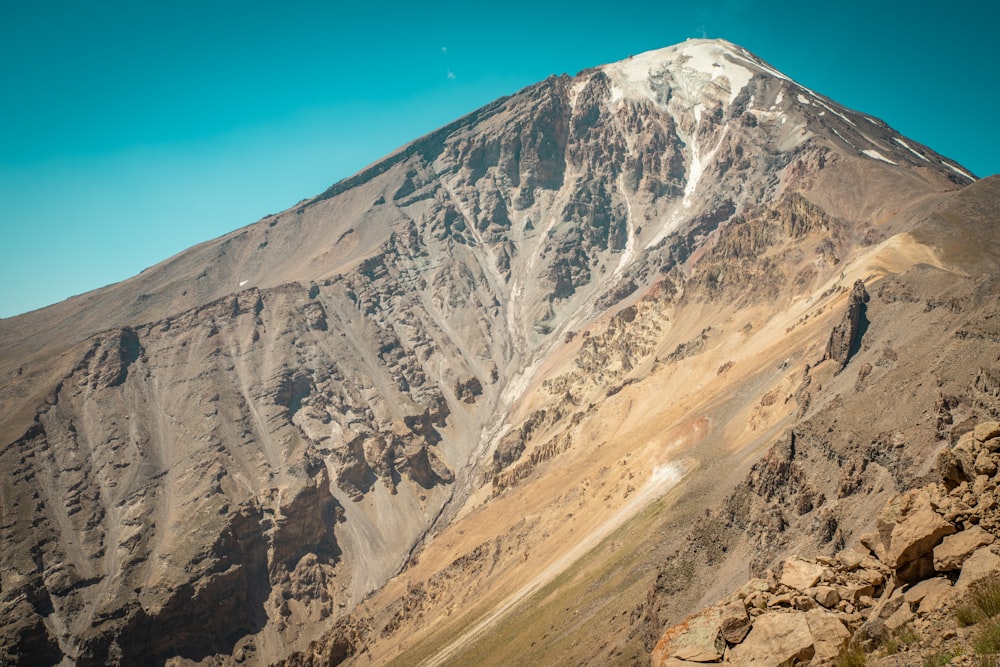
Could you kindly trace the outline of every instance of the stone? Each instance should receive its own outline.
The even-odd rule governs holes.
[[[807,625],[813,640],[814,655],[813,660],[814,664],[828,664],[835,660],[850,640],[851,633],[845,626],[834,614],[820,610],[814,610],[806,614]]]
[[[813,587],[820,580],[824,569],[823,565],[792,556],[785,561],[779,583],[801,592]]]
[[[816,600],[808,595],[799,595],[794,598],[793,603],[794,608],[803,611],[807,611],[818,608],[818,604]]]
[[[838,587],[838,592],[841,598],[855,604],[863,597],[871,599],[875,592],[875,587],[867,583],[853,583]]]
[[[977,442],[982,443],[997,437],[1000,436],[1000,422],[994,421],[988,421],[978,424],[973,431],[973,436]]]
[[[945,536],[956,532],[956,528],[935,511],[931,502],[931,492],[927,487],[909,491],[888,501],[877,521],[878,528],[883,544],[887,545],[886,561],[892,568],[897,568],[930,552]]]
[[[914,614],[908,605],[903,604],[884,621],[884,627],[891,633],[896,633],[905,626],[911,623],[914,619]]]
[[[981,547],[963,562],[961,574],[955,585],[956,592],[961,595],[966,593],[971,585],[986,578],[997,574],[1000,570],[1000,557],[993,553],[989,547]]]
[[[960,569],[965,560],[980,547],[992,544],[995,540],[994,536],[978,525],[955,534],[945,537],[940,545],[933,549],[934,566],[937,571],[944,572]]]
[[[881,585],[885,580],[885,576],[879,571],[875,569],[870,569],[866,567],[857,571],[856,576],[863,582],[874,587]]]
[[[721,614],[718,608],[710,607],[688,617],[680,623],[666,631],[662,636],[654,650],[653,657],[653,664],[662,664],[668,657],[695,662],[710,662],[721,660],[726,647],[725,641],[721,634]]]
[[[955,589],[947,578],[941,577],[935,577],[921,582],[904,593],[904,599],[910,605],[918,604],[917,612],[923,616],[930,612],[943,607],[954,598]]]
[[[977,474],[991,476],[995,475],[997,471],[997,466],[991,457],[991,453],[985,449],[979,451],[974,464],[974,468]]]
[[[837,589],[831,586],[822,585],[811,588],[808,592],[818,604],[825,608],[830,609],[834,608],[839,604],[841,597]]]
[[[992,453],[994,453],[1000,450],[1000,437],[993,437],[983,442],[982,446],[986,450]]]
[[[773,611],[764,614],[756,619],[750,632],[742,643],[733,647],[727,655],[728,662],[736,666],[773,667],[811,660],[815,654],[814,643],[805,612],[784,613]]]
[[[869,297],[863,281],[859,279],[854,284],[848,303],[848,308],[841,322],[834,327],[829,338],[823,360],[831,359],[837,362],[837,372],[844,368],[856,350],[863,332],[866,319],[865,313]]]
[[[837,554],[837,559],[843,567],[850,571],[856,570],[861,565],[864,555],[852,549],[845,549]]]
[[[876,532],[862,534],[859,539],[860,543],[865,547],[880,561],[886,561],[886,549],[880,535]]]
[[[737,601],[724,606],[721,611],[720,626],[722,637],[730,644],[736,644],[741,642],[750,630],[752,624],[747,613],[747,610],[742,602]]]

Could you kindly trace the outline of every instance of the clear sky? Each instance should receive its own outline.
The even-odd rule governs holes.
[[[993,2],[914,3],[846,0],[838,3],[782,2],[763,0],[550,3],[516,0],[495,3],[301,2],[294,0],[49,0],[2,3],[0,26],[0,318],[14,315],[126,278],[194,244],[215,237],[316,194],[401,145],[491,101],[553,74],[569,73],[696,37],[721,37],[742,45],[801,83],[846,105],[881,118],[904,134],[956,160],[980,177],[1000,172],[1000,11]]]

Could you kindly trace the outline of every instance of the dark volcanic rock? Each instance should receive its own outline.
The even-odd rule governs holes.
[[[867,304],[869,297],[863,281],[859,279],[855,282],[849,298],[847,311],[842,322],[834,327],[829,339],[824,356],[824,360],[831,359],[838,363],[838,370],[842,370],[857,351],[868,324],[867,314]]]

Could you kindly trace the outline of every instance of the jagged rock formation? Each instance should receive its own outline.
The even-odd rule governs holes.
[[[312,199],[172,258],[124,282],[0,324],[0,648],[9,663],[157,664],[462,662],[542,589],[558,608],[489,646],[495,663],[646,660],[664,626],[707,596],[721,597],[799,546],[835,550],[872,526],[874,506],[921,479],[924,458],[973,422],[997,416],[997,180],[976,181],[953,163],[870,118],[803,88],[738,46],[697,40],[570,76],[552,77],[424,137]],[[829,335],[847,309],[849,323],[823,361]]]
[[[843,370],[852,356],[857,350],[864,332],[868,325],[866,314],[866,303],[870,300],[863,281],[857,280],[854,285],[850,296],[846,313],[842,322],[835,327],[831,333],[823,360],[832,359],[839,364],[838,370]]]
[[[920,664],[924,653],[943,653],[946,646],[956,656],[962,647],[972,654],[968,631],[959,636],[955,611],[972,589],[986,580],[1000,576],[1000,558],[992,547],[1000,532],[1000,515],[994,495],[998,482],[995,476],[1000,458],[1000,422],[984,422],[961,437],[955,446],[942,452],[939,463],[944,479],[890,498],[878,517],[878,531],[861,537],[858,545],[833,557],[787,558],[763,579],[753,579],[718,604],[697,612],[663,634],[653,653],[653,666],[676,667],[693,664],[772,665],[795,664],[831,665],[854,644],[872,651],[907,629],[918,634],[909,638],[902,664]],[[961,466],[971,458],[980,462],[978,468]]]

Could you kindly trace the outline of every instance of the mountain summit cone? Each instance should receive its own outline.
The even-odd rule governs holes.
[[[551,77],[441,128],[293,208],[181,253],[124,282],[0,323],[0,652],[10,663],[290,664],[601,663],[646,659],[664,628],[698,605],[713,602],[798,548],[833,551],[871,528],[884,499],[916,483],[934,454],[966,425],[998,416],[997,179],[978,181],[960,166],[870,117],[804,88],[740,47],[718,40],[694,40],[570,76]],[[869,297],[844,360],[823,360],[857,280]]]

